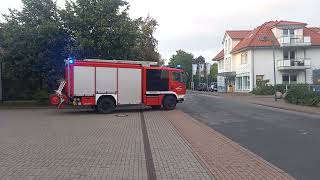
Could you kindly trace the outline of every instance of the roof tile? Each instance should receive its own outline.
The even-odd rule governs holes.
[[[265,23],[251,31],[226,31],[226,33],[228,33],[231,38],[238,39],[243,39],[232,49],[231,53],[233,53],[241,51],[247,48],[254,47],[272,47],[274,42],[274,46],[280,46],[279,42],[276,39],[272,31],[272,28],[278,25],[301,25],[306,26],[307,24],[305,23],[289,21],[270,21]],[[309,27],[304,27],[304,36],[310,36],[311,38],[311,45],[315,46],[319,46],[320,44],[320,29],[319,27],[315,27],[307,28]],[[224,51],[223,50],[212,60],[219,60],[223,59],[224,55]]]
[[[224,49],[222,49],[213,59],[213,61],[218,61],[224,59]]]
[[[234,30],[236,31],[232,30],[227,30],[229,31],[225,31],[227,32],[225,33],[229,35],[231,39],[242,39],[246,37],[246,35],[247,35],[252,31],[250,30]]]

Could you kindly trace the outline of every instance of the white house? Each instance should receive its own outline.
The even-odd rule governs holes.
[[[320,28],[309,28],[306,23],[287,21],[271,21],[263,24],[253,30],[230,31],[226,31],[223,40],[224,49],[212,60],[218,61],[218,90],[222,92],[226,91],[226,87],[230,85],[234,86],[236,92],[250,92],[255,88],[258,80],[265,80],[270,84],[274,85],[274,78],[277,84],[291,84],[302,83],[315,84],[320,83],[320,80],[313,77],[314,72],[320,72]],[[274,76],[274,67],[275,69],[275,79]]]

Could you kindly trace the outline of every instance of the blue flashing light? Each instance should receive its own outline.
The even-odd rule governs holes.
[[[70,57],[67,59],[69,64],[73,64],[75,62],[75,58],[74,57]]]
[[[178,65],[175,67],[180,68],[181,68],[181,65]]]

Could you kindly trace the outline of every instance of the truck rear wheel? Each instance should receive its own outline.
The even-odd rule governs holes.
[[[163,105],[164,109],[168,110],[172,110],[176,108],[177,100],[175,97],[170,95],[171,96],[165,96],[164,100],[163,101]]]
[[[115,108],[115,106],[116,106],[114,101],[110,98],[105,97],[103,98],[98,101],[97,108],[96,108],[98,113],[105,114],[109,114],[113,112]]]

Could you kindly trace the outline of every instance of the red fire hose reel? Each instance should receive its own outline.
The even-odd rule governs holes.
[[[53,105],[58,106],[58,108],[63,108],[63,105],[68,102],[68,99],[66,95],[62,94],[61,95],[59,94],[54,94],[50,96],[50,103]]]

